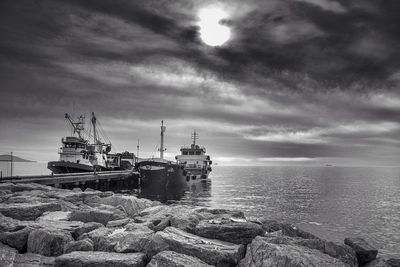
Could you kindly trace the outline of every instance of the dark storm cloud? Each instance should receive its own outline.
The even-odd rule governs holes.
[[[220,2],[231,16],[221,23],[232,28],[232,38],[226,45],[215,48],[207,47],[201,40],[196,18],[199,8],[216,4],[210,1],[126,1],[97,0],[43,1],[24,0],[20,1],[2,1],[0,11],[0,97],[5,100],[0,107],[0,121],[3,126],[11,119],[8,130],[0,132],[1,142],[34,148],[33,143],[45,142],[40,130],[53,137],[54,147],[58,146],[63,115],[75,106],[82,111],[94,110],[99,114],[119,146],[133,145],[133,139],[147,134],[143,141],[144,147],[158,138],[158,122],[162,117],[168,122],[169,144],[178,148],[185,136],[194,128],[200,128],[204,135],[202,139],[216,156],[233,157],[240,155],[249,158],[297,157],[301,158],[340,157],[366,158],[371,161],[377,160],[366,156],[374,150],[392,157],[384,158],[391,162],[397,161],[400,97],[397,91],[400,84],[398,13],[400,6],[395,0],[379,1],[344,1],[322,0]],[[30,144],[25,132],[29,132],[36,136]],[[23,144],[17,144],[16,139],[25,140]]]

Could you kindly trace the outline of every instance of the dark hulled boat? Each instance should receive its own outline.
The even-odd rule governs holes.
[[[166,129],[162,120],[161,131],[161,135],[160,158],[156,158],[138,161],[137,166],[140,177],[140,184],[142,195],[178,195],[182,193],[191,185],[205,180],[211,170],[209,156],[205,155],[205,148],[201,148],[194,143],[197,138],[196,131],[193,136],[194,144],[192,144],[190,148],[184,147],[181,150],[181,155],[176,156],[177,161],[176,162],[165,160],[163,156],[165,150],[164,147],[164,133]]]
[[[65,114],[65,117],[71,126],[73,131],[76,136],[69,136],[61,139],[62,146],[58,149],[59,160],[55,161],[49,161],[47,167],[54,173],[73,173],[86,172],[101,171],[124,170],[133,168],[133,163],[134,155],[128,152],[113,154],[110,153],[111,149],[111,143],[104,143],[100,140],[96,125],[97,119],[92,111],[92,116],[91,120],[93,129],[93,137],[92,144],[89,140],[91,136],[89,132],[87,138],[84,138],[84,134],[85,130],[84,126],[85,122],[83,116],[78,117],[78,121],[74,121],[69,114]]]

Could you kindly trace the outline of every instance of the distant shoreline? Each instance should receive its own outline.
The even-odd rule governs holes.
[[[0,162],[10,162],[11,160],[11,155],[4,154],[6,155],[0,155]],[[27,160],[16,156],[13,156],[12,159],[13,162],[37,162],[35,161]]]

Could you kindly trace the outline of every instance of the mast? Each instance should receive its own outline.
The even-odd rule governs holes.
[[[138,138],[137,147],[137,152],[136,157],[139,158],[139,140]]]
[[[11,160],[11,178],[13,175],[13,152],[11,152],[11,157],[10,162]]]
[[[162,122],[161,129],[161,142],[159,152],[160,150],[160,158],[163,159],[164,159],[164,152],[166,149],[164,147],[164,132],[166,131],[166,127],[163,124],[163,120],[160,122]]]
[[[196,131],[196,129],[195,129],[192,135],[193,145],[195,146],[196,145],[196,141],[199,137],[198,138],[198,133]]]
[[[70,115],[67,113],[65,113],[65,117],[69,122],[73,128],[73,133],[77,133],[79,138],[82,139],[84,139],[81,134],[81,133],[84,129],[84,119],[85,119],[82,115],[78,117],[78,122],[74,122]]]
[[[91,120],[93,127],[93,133],[94,143],[97,144],[98,144],[97,134],[96,127],[96,122],[97,120],[95,116],[94,112],[92,112],[92,116]]]

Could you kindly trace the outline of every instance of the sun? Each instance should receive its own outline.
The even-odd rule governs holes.
[[[221,21],[228,18],[228,15],[223,9],[215,7],[202,8],[198,13],[199,20],[198,25],[200,28],[200,37],[204,43],[210,46],[220,46],[224,44],[229,40],[231,36],[231,32],[229,27],[221,24]]]

